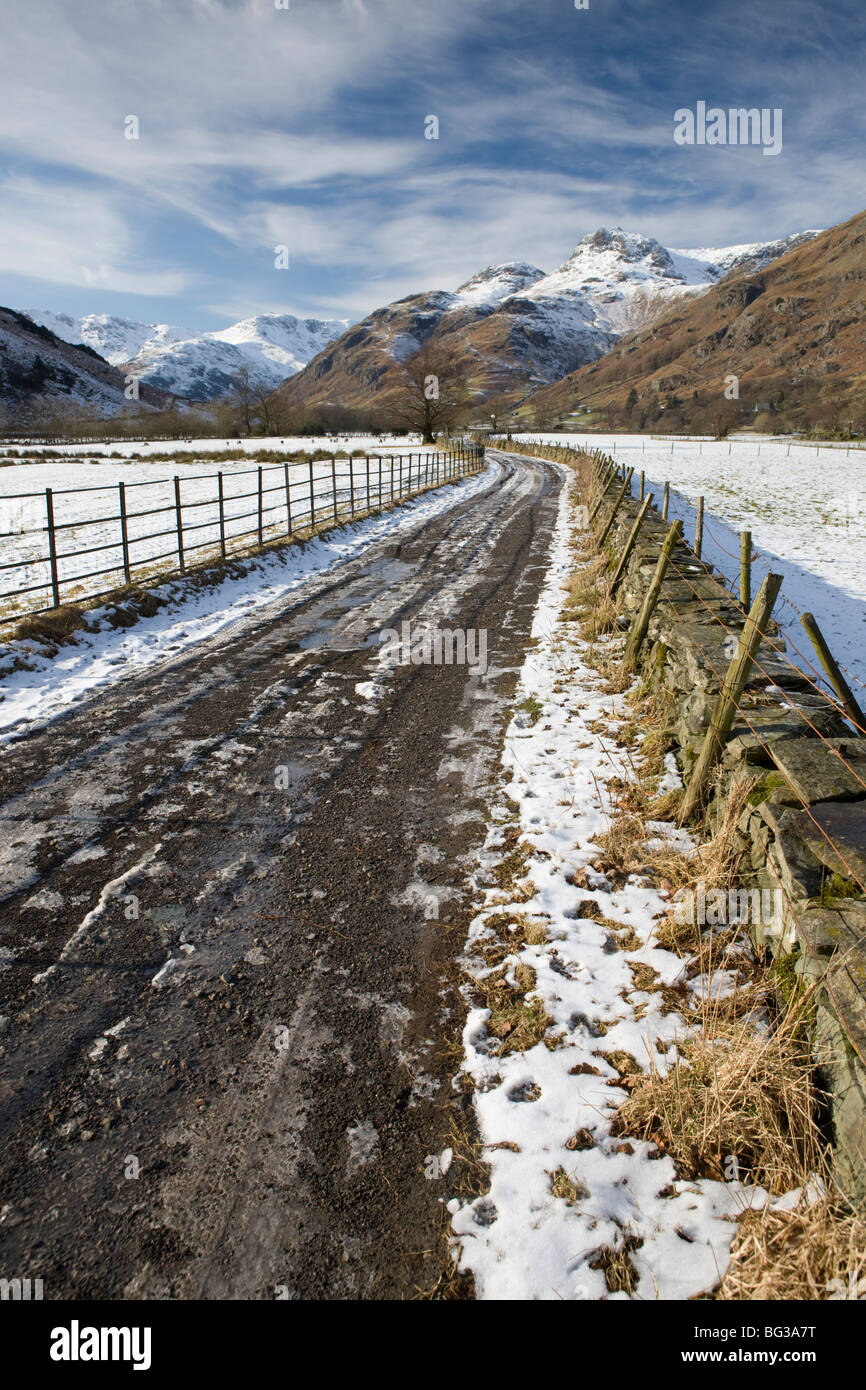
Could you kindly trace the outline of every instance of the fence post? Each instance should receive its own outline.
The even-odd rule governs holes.
[[[398,499],[402,499],[404,482],[403,477],[403,457],[402,453],[399,457],[399,484]],[[410,454],[410,485],[411,483],[411,452]]]
[[[665,483],[664,488],[662,514],[662,519],[667,521],[669,512],[670,490],[670,484],[669,481]]]
[[[823,666],[844,708],[848,718],[855,726],[858,736],[862,737],[866,728],[866,719],[839,667],[832,655],[813,615],[808,612],[801,615],[801,623],[810,639]]]
[[[592,523],[604,502],[608,490],[614,475],[612,472],[608,475],[607,480],[601,490],[599,497],[594,506],[589,518],[589,523]]]
[[[382,456],[377,456],[378,470],[378,509],[381,514],[383,504],[382,501],[382,488],[383,484],[382,479],[382,475],[383,471],[382,466]]]
[[[653,499],[653,495],[651,492],[643,502],[628,538],[625,547],[614,574],[610,587],[610,595],[613,596],[624,573],[639,533],[641,526]]]
[[[292,530],[291,501],[289,464],[286,460],[284,463],[284,472],[287,514],[287,536],[291,538]]]
[[[352,519],[355,515],[355,501],[354,478],[354,461],[350,450],[348,462],[349,474],[350,504],[350,513]]]
[[[642,469],[640,475],[640,500],[643,501],[645,496],[645,470]]]
[[[751,608],[751,571],[752,537],[751,532],[743,530],[741,534],[740,579],[741,605],[746,612]]]
[[[606,540],[618,511],[620,505],[630,485],[632,473],[630,469],[625,477],[618,495],[615,501],[609,517],[604,527],[597,543],[597,549],[600,551]]]
[[[182,515],[180,485],[180,480],[178,476],[174,476],[174,484],[177,540],[178,555],[180,572],[185,574],[185,565],[184,550],[182,528]]]
[[[258,465],[258,488],[258,515],[257,519],[258,541],[259,549],[263,544],[263,470],[262,465]]]
[[[223,475],[221,471],[217,474],[218,482],[218,500],[220,543],[221,558],[225,559],[226,553],[225,521],[224,500],[224,492]]]
[[[654,610],[658,600],[662,584],[673,550],[681,535],[682,523],[678,518],[671,526],[662,547],[654,575],[646,595],[639,615],[633,627],[627,643],[624,659],[624,664],[627,670],[634,670]]]
[[[699,496],[697,503],[696,524],[694,550],[696,556],[700,560],[702,553],[702,545],[704,521],[704,496]]]
[[[121,480],[118,484],[119,500],[119,509],[124,576],[126,585],[131,583],[126,503],[125,498],[125,484]]]
[[[368,514],[371,510],[370,489],[370,462],[369,455],[365,455],[366,491],[366,510]]]
[[[732,730],[735,714],[749,677],[754,659],[782,583],[782,575],[767,574],[748,616],[738,644],[738,650],[730,664],[699,756],[692,773],[680,815],[681,824],[691,816],[701,803],[706,780],[716,763]]]
[[[46,506],[49,556],[53,604],[55,608],[60,606],[60,591],[53,504],[53,492],[51,488],[46,488]]]
[[[336,462],[334,455],[331,459],[331,473],[333,501],[333,518],[336,523],[338,519],[337,494]]]
[[[309,472],[310,504],[310,523],[311,531],[315,528],[314,483],[314,472],[312,459],[310,459],[308,464]]]

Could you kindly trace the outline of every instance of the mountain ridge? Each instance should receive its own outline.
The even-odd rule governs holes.
[[[744,255],[731,272],[701,297],[672,305],[649,325],[621,337],[609,354],[536,391],[528,403],[535,411],[559,420],[580,408],[608,426],[640,428],[664,420],[666,428],[716,428],[742,423],[746,412],[795,427],[824,423],[833,428],[846,418],[863,423],[866,406],[866,212],[789,248],[784,254],[760,266],[754,256]]]
[[[90,407],[100,414],[112,415],[132,404],[125,395],[127,384],[125,373],[108,362],[87,344],[73,345],[19,311],[0,307],[0,403],[18,413],[28,410],[38,402],[49,407],[65,404]],[[139,388],[138,402],[151,409],[164,409],[172,404],[173,396],[143,382]]]
[[[99,352],[107,361],[152,386],[189,399],[206,401],[230,395],[243,368],[248,368],[253,385],[273,390],[349,327],[349,320],[300,319],[293,315],[265,314],[252,316],[220,330],[198,333],[163,323],[150,324],[108,314],[90,314],[78,318],[48,310],[24,310],[28,317],[73,345],[81,343]]]
[[[421,347],[435,343],[459,363],[471,394],[480,402],[497,394],[516,400],[605,354],[623,333],[652,320],[672,297],[700,294],[740,265],[766,264],[783,248],[808,241],[816,233],[808,231],[777,240],[695,251],[669,250],[645,235],[604,226],[582,238],[564,263],[548,274],[522,261],[487,267],[454,292],[436,290],[408,296],[375,310],[312,359],[302,371],[278,388],[277,397],[287,407],[333,405],[360,408],[386,404],[400,388],[399,364]]]

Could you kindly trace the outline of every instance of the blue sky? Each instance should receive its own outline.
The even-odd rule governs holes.
[[[487,264],[522,259],[549,271],[565,259],[581,236],[605,223],[643,232],[670,246],[720,246],[830,225],[866,208],[865,14],[862,0],[592,0],[584,11],[571,0],[290,0],[284,10],[267,0],[0,0],[4,39],[0,61],[0,303],[76,313],[107,312],[204,330],[264,311],[355,318],[395,298],[425,289],[454,287]],[[682,147],[673,142],[673,112],[702,100],[710,105],[783,108],[783,150],[775,159],[752,147]],[[274,247],[290,247],[290,269],[276,270]],[[139,140],[124,138],[124,119],[138,116]],[[428,115],[439,118],[439,140],[423,138]]]

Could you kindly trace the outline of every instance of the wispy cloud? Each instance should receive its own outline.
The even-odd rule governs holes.
[[[269,0],[137,0],[90,0],[86,6],[45,0],[19,10],[0,57],[0,148],[6,160],[0,273],[53,283],[83,309],[104,307],[99,295],[120,296],[129,308],[175,299],[172,317],[195,326],[228,303],[316,313],[361,313],[393,297],[430,287],[452,287],[491,260],[524,259],[552,269],[585,232],[606,221],[634,226],[672,244],[725,244],[839,220],[866,203],[860,0],[835,0],[832,25],[812,0],[709,0],[699,8],[687,0],[593,0],[589,11],[577,12],[563,0],[435,0],[295,0],[280,10]],[[770,162],[751,149],[682,149],[671,140],[673,111],[698,99],[784,107],[784,151]],[[292,271],[274,271],[273,246],[291,246]],[[424,140],[426,115],[439,116],[440,140]],[[124,119],[133,114],[140,122],[139,140],[124,138]]]

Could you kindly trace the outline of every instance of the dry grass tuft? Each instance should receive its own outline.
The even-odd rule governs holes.
[[[33,639],[48,642],[59,646],[73,640],[73,634],[85,626],[85,616],[81,607],[74,605],[64,605],[57,608],[25,618],[16,623],[13,632],[14,639],[19,640]]]
[[[585,1185],[572,1174],[568,1174],[563,1167],[559,1167],[554,1173],[550,1174],[552,1195],[564,1201],[570,1206],[589,1197],[589,1192]]]
[[[721,1300],[769,1300],[774,1301],[863,1299],[866,1295],[866,1220],[839,1195],[827,1190],[809,1205],[805,1202],[792,1211],[766,1209],[748,1212],[740,1218],[729,1266],[713,1296]]]
[[[664,1075],[651,1055],[649,1072],[642,1074],[614,1120],[614,1133],[650,1140],[671,1157],[684,1177],[724,1180],[731,1175],[733,1157],[740,1177],[779,1195],[804,1184],[823,1162],[823,1148],[818,1125],[819,1094],[814,1083],[812,1061],[802,1047],[796,1013],[782,1021],[770,1036],[759,1034],[751,1023],[717,1019],[702,1034],[680,1042],[676,1064]]]
[[[615,603],[610,596],[607,575],[607,558],[603,554],[594,556],[577,569],[570,581],[562,615],[564,621],[578,620],[581,625],[581,634],[591,642],[604,633],[611,632],[616,626],[617,613]]]
[[[643,1238],[626,1227],[618,1246],[601,1246],[588,1261],[590,1268],[604,1271],[607,1290],[611,1293],[624,1292],[631,1296],[637,1287],[639,1277],[631,1258],[632,1253],[642,1246]]]
[[[553,1022],[540,998],[527,998],[535,988],[535,973],[530,966],[520,962],[513,971],[518,988],[514,988],[507,979],[508,968],[504,967],[480,979],[473,978],[472,985],[478,1006],[489,1009],[488,1033],[500,1041],[495,1055],[504,1056],[512,1052],[528,1050],[544,1039]]]

